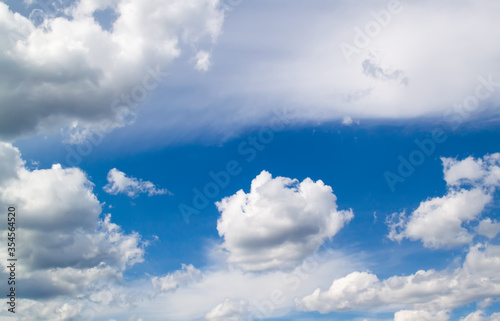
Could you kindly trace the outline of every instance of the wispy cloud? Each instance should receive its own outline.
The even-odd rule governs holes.
[[[121,194],[125,194],[130,197],[133,198],[137,197],[140,194],[146,194],[149,196],[171,194],[167,189],[161,189],[156,187],[152,182],[148,181],[143,181],[142,179],[138,179],[134,177],[129,177],[123,172],[115,168],[114,168],[109,171],[107,176],[108,184],[102,188],[108,193],[114,195]]]

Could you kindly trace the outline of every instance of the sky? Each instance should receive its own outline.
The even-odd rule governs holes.
[[[500,107],[499,3],[490,0],[432,1],[252,0],[0,0],[0,205],[1,217],[0,320],[191,321],[310,320],[361,321],[500,321]],[[13,206],[16,211],[15,314],[12,310],[9,284],[8,213]]]

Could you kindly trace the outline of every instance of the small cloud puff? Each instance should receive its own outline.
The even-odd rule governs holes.
[[[140,194],[146,193],[150,196],[168,194],[172,194],[166,189],[160,189],[156,187],[153,183],[149,181],[145,181],[132,177],[127,177],[125,173],[113,167],[108,173],[107,177],[108,183],[103,189],[108,193],[114,195],[121,193],[123,193],[132,198],[136,197]]]
[[[202,50],[197,53],[196,58],[196,62],[195,69],[201,72],[206,72],[210,68],[212,64],[211,59],[211,55],[209,52],[205,51]]]

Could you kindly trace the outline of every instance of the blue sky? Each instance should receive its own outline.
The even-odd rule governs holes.
[[[500,243],[499,201],[500,171],[498,112],[500,85],[498,33],[497,4],[491,1],[462,2],[365,1],[355,5],[345,1],[180,1],[90,0],[46,2],[0,1],[1,56],[0,94],[0,204],[17,206],[19,237],[18,301],[16,314],[0,309],[0,320],[122,320],[137,321],[176,320],[239,321],[243,320],[496,321],[500,319]],[[7,223],[0,228],[5,239]]]

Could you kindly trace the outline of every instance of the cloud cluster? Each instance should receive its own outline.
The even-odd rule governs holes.
[[[321,246],[326,239],[330,239],[347,223],[353,218],[352,210],[337,210],[336,198],[331,187],[326,185],[320,180],[315,182],[308,178],[300,182],[295,179],[280,177],[273,178],[269,172],[263,171],[252,181],[250,192],[246,193],[242,190],[216,203],[221,215],[217,223],[217,228],[220,236],[224,238],[222,246],[229,254],[228,261],[246,271],[262,271],[276,269],[289,269],[298,265],[303,259],[312,254]]]
[[[148,181],[144,181],[133,177],[129,177],[123,172],[114,168],[109,171],[107,176],[108,184],[104,186],[104,190],[108,193],[114,195],[121,193],[125,194],[130,197],[133,198],[137,197],[139,194],[146,193],[150,196],[166,194],[170,193],[165,189],[160,189],[155,186],[152,182]]]
[[[479,245],[471,247],[461,267],[454,270],[435,271],[435,270],[420,271],[408,276],[394,276],[384,280],[379,280],[377,276],[369,272],[354,272],[333,282],[330,288],[325,290],[317,289],[309,295],[295,301],[298,308],[305,311],[318,311],[322,313],[337,311],[357,310],[378,307],[389,311],[395,309],[405,309],[395,314],[395,321],[432,320],[448,320],[448,311],[464,304],[500,295],[500,246],[490,245]],[[405,310],[409,308],[413,310]]]
[[[407,217],[404,212],[400,214],[394,213],[387,221],[390,230],[389,239],[400,241],[404,238],[422,241],[425,247],[434,248],[450,248],[465,245],[471,243],[475,236],[479,234],[492,239],[500,232],[500,224],[490,218],[485,218],[479,222],[476,228],[472,227],[470,223],[479,221],[486,208],[492,201],[495,190],[500,184],[500,154],[496,153],[477,159],[470,157],[460,161],[449,158],[442,158],[444,169],[444,178],[448,187],[448,193],[442,197],[436,197],[423,201],[416,210]]]
[[[23,299],[31,299],[27,305],[39,307],[32,311],[28,308],[19,312],[25,317],[24,313],[33,313],[32,319],[51,319],[68,320],[84,308],[85,302],[74,302],[74,305],[65,305],[56,298],[84,298],[111,286],[118,286],[122,281],[122,273],[136,263],[143,261],[145,245],[137,233],[125,234],[120,227],[112,222],[109,214],[101,216],[101,205],[92,191],[93,185],[82,170],[75,168],[64,169],[57,164],[48,169],[27,170],[18,150],[8,143],[0,143],[0,205],[5,208],[13,204],[18,210],[17,214],[18,230],[22,241],[17,242],[18,268],[19,282],[22,283]],[[48,300],[52,303],[40,308],[41,300]],[[0,259],[6,261],[7,250],[1,252]],[[5,224],[1,231],[5,239],[7,231]],[[0,274],[5,276],[8,269],[4,266]]]
[[[151,282],[136,281],[131,283],[123,280],[123,274],[128,268],[144,259],[145,244],[137,233],[125,234],[111,219],[110,215],[102,215],[100,203],[92,191],[93,185],[80,169],[55,165],[48,169],[27,170],[17,148],[3,142],[0,146],[0,204],[14,204],[20,209],[19,220],[22,224],[23,242],[19,243],[20,261],[24,263],[19,268],[24,293],[20,300],[23,308],[20,312],[26,320],[71,320],[77,317],[86,319],[107,314],[126,319],[130,318],[130,307],[142,304],[137,313],[153,310],[171,319],[188,320],[205,316],[209,320],[235,320],[244,315],[264,316],[281,314],[293,306],[293,297],[304,295],[327,279],[338,276],[352,269],[351,262],[337,252],[317,253],[311,256],[324,240],[334,235],[352,216],[352,211],[336,211],[336,198],[329,186],[307,179],[302,182],[285,178],[272,178],[267,171],[258,176],[248,197],[257,202],[250,201],[245,210],[256,211],[266,204],[277,203],[267,214],[273,226],[280,222],[295,223],[295,227],[283,226],[278,243],[273,243],[270,228],[261,220],[261,229],[268,230],[269,239],[263,238],[252,241],[247,233],[246,242],[270,242],[269,252],[284,247],[299,251],[292,257],[277,257],[289,269],[285,272],[274,270],[249,276],[243,271],[226,267],[226,255],[221,255],[222,266],[216,266],[203,272],[191,265],[183,265],[181,269],[165,275],[148,278]],[[291,194],[293,198],[284,216],[275,211],[287,208],[284,202]],[[300,225],[306,226],[299,238],[294,238],[294,232],[302,230]],[[230,212],[224,210],[222,218],[229,222]],[[307,252],[298,242],[306,242]],[[268,268],[269,264],[262,262],[258,266]],[[5,259],[5,253],[1,252],[0,259]],[[224,202],[233,204],[229,197]],[[314,221],[304,225],[308,218]],[[5,267],[0,274],[5,276]]]
[[[75,140],[91,130],[103,131],[122,126],[131,120],[139,104],[145,100],[151,91],[164,81],[165,74],[160,71],[181,55],[181,46],[194,46],[199,43],[212,43],[219,36],[224,17],[217,0],[160,1],[114,0],[110,1],[102,0],[94,1],[80,0],[61,10],[58,15],[46,15],[40,25],[36,25],[26,17],[11,11],[6,3],[0,2],[0,88],[0,139],[15,138],[22,135],[65,127]],[[108,31],[94,17],[94,13],[108,9],[117,17]],[[197,69],[208,69],[209,56],[198,57]]]
[[[449,321],[451,310],[469,303],[484,300],[490,300],[500,295],[500,246],[487,243],[472,244],[478,234],[493,240],[500,232],[498,223],[490,218],[481,218],[487,205],[494,199],[496,189],[499,185],[500,154],[496,153],[477,159],[471,157],[461,160],[443,158],[445,180],[448,186],[448,192],[445,196],[431,198],[422,202],[417,209],[407,216],[405,212],[392,214],[387,221],[390,230],[389,239],[400,241],[404,238],[421,241],[426,248],[449,248],[466,245],[470,248],[460,267],[441,271],[431,270],[421,270],[409,276],[393,276],[381,281],[374,273],[356,271],[334,281],[328,289],[318,288],[309,295],[296,300],[297,308],[304,311],[317,311],[323,313],[329,313],[335,311],[356,311],[369,309],[381,311],[397,311],[394,316],[394,321],[412,321],[429,320]],[[480,310],[460,320],[496,320],[497,314],[485,318]]]

